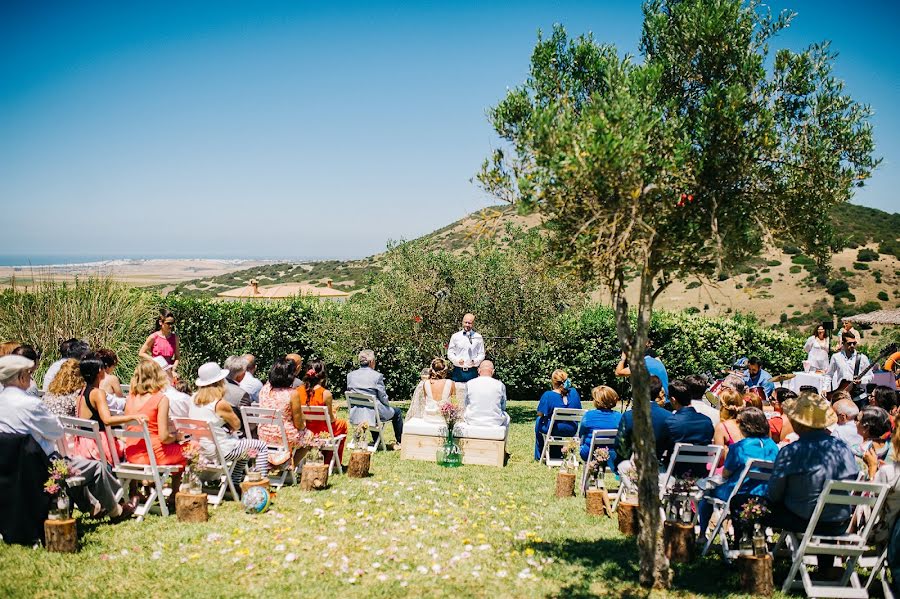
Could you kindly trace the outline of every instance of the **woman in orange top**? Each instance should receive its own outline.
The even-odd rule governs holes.
[[[298,389],[301,405],[318,406],[326,406],[331,420],[332,431],[335,436],[347,434],[348,426],[346,419],[338,419],[334,410],[332,393],[326,389],[327,379],[325,364],[319,360],[315,360],[308,363],[304,372],[303,384]],[[318,434],[323,431],[327,432],[327,424],[322,421],[310,421],[306,420],[306,428],[314,434]],[[343,451],[346,439],[345,437],[340,443],[338,451],[339,460],[342,464]],[[326,455],[326,464],[330,457]]]

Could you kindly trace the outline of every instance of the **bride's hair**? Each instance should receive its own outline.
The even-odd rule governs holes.
[[[444,379],[447,375],[447,363],[441,358],[436,358],[432,360],[429,372],[429,379]]]

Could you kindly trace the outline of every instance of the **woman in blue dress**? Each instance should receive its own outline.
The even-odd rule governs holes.
[[[581,402],[578,392],[572,385],[565,371],[558,369],[551,374],[551,390],[544,392],[539,401],[535,426],[535,460],[539,460],[543,449],[544,438],[548,433],[550,421],[554,410],[558,408],[564,408],[581,409]],[[574,436],[578,426],[573,422],[562,422],[557,424],[551,434],[563,436]],[[561,457],[559,448],[552,448],[553,453],[552,457],[557,458]]]
[[[610,387],[601,385],[593,388],[591,392],[593,403],[595,409],[587,411],[582,419],[580,432],[581,438],[580,454],[583,461],[588,462],[592,434],[596,430],[617,430],[623,414],[614,410],[619,400],[618,394]],[[608,464],[615,464],[615,452],[611,446],[607,446],[610,455]],[[609,438],[615,438],[615,431]]]

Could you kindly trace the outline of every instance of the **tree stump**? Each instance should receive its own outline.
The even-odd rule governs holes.
[[[196,494],[191,494],[179,492],[176,495],[176,511],[177,519],[182,522],[190,522],[194,523],[207,521],[209,517],[208,510],[208,499],[206,493]]]
[[[259,486],[264,488],[270,492],[270,481],[268,478],[264,478],[257,481],[246,480],[240,483],[241,494],[243,495],[249,488]]]
[[[371,461],[371,453],[367,450],[365,450],[352,452],[349,465],[347,469],[347,473],[348,477],[359,478],[363,478],[369,476],[369,473]]]
[[[570,473],[561,471],[557,474],[555,492],[556,498],[565,498],[574,496],[575,482],[576,477],[574,473]]]
[[[770,596],[774,593],[773,572],[773,560],[771,555],[760,556],[746,555],[740,555],[737,560],[741,589],[753,595]]]
[[[44,526],[46,549],[53,552],[72,553],[77,552],[77,536],[76,521],[72,518],[62,520],[45,520]]]
[[[634,536],[638,534],[639,528],[638,505],[627,503],[620,501],[617,507],[618,524],[619,530],[623,535]]]
[[[666,521],[664,524],[663,539],[665,555],[671,561],[677,563],[690,563],[694,558],[696,545],[694,535],[694,526],[691,524],[684,524],[677,522]]]
[[[612,510],[608,494],[605,488],[592,488],[587,490],[586,495],[586,510],[589,514],[598,516],[605,515],[612,518]]]
[[[327,464],[304,464],[302,471],[300,485],[300,489],[305,491],[314,490],[321,490],[327,487],[329,473]]]

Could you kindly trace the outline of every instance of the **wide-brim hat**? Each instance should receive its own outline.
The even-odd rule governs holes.
[[[813,429],[824,429],[837,423],[837,416],[827,399],[814,392],[802,392],[798,398],[788,400],[782,403],[783,412],[791,421]]]
[[[227,369],[222,369],[219,365],[214,362],[210,362],[202,365],[198,370],[198,377],[195,381],[196,386],[201,387],[212,385],[224,379],[228,376],[229,372]]]

